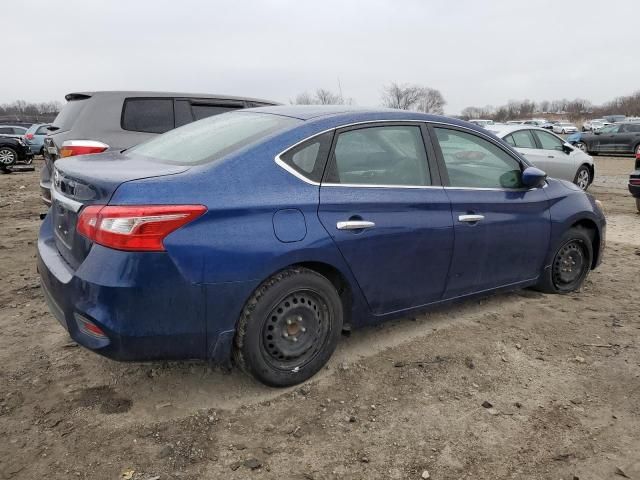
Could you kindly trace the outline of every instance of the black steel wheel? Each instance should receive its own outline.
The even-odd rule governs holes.
[[[544,271],[537,286],[539,290],[549,293],[569,293],[578,290],[584,282],[591,268],[593,258],[592,231],[579,227],[574,227],[567,230],[560,240],[559,245],[553,255],[550,267]]]
[[[270,386],[283,387],[297,384],[311,377],[325,365],[335,349],[341,332],[343,313],[341,299],[333,284],[325,277],[312,270],[298,267],[285,270],[276,274],[260,285],[245,305],[237,329],[234,342],[234,359],[242,369],[261,382]]]

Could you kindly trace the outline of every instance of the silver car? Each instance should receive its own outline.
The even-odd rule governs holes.
[[[586,190],[593,181],[595,173],[594,161],[592,157],[578,148],[574,147],[561,138],[547,130],[526,125],[493,125],[485,128],[511,145],[535,166],[546,172],[549,176],[566,180],[573,182],[583,190]]]

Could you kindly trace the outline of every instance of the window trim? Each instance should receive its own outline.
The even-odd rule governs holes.
[[[532,166],[512,147],[505,142],[501,142],[488,133],[471,128],[446,122],[430,120],[419,120],[387,119],[385,120],[369,120],[351,123],[326,129],[308,136],[275,155],[274,162],[281,168],[309,185],[318,186],[362,188],[395,188],[424,189],[458,189],[500,191],[522,191],[533,190],[527,187],[516,189],[502,188],[454,187],[447,185],[449,181],[446,168],[443,170],[443,160],[441,156],[440,148],[435,139],[434,125],[442,126],[473,134],[485,139],[501,149],[519,163],[522,169]],[[341,130],[364,125],[381,124],[397,125],[399,123],[409,125],[420,125],[432,179],[432,186],[423,186],[360,184],[339,184],[316,182],[302,175],[287,165],[280,157],[290,150],[315,137],[328,132]],[[337,137],[334,133],[330,154],[332,155]]]
[[[172,118],[172,123],[173,127],[169,130],[176,129],[175,116],[175,103],[176,97],[161,97],[124,97],[121,110],[120,127],[123,131],[130,132],[143,133],[148,134],[161,135],[161,133],[128,129],[124,127],[124,118],[126,109],[126,105],[128,101],[135,100],[165,100],[171,102]]]
[[[375,121],[369,122],[365,125],[349,125],[337,127],[326,164],[321,184],[323,186],[339,187],[339,186],[355,188],[363,187],[366,188],[411,188],[415,189],[436,187],[441,188],[441,185],[437,185],[440,179],[439,173],[436,177],[431,170],[438,167],[435,164],[435,159],[430,157],[430,153],[426,145],[427,144],[421,122],[406,120],[399,120],[397,121]],[[422,144],[427,162],[427,173],[430,177],[430,185],[406,185],[384,184],[367,184],[369,183],[357,184],[326,182],[325,178],[329,169],[335,162],[335,149],[339,135],[343,133],[371,128],[388,127],[392,127],[402,126],[417,127],[422,140]]]

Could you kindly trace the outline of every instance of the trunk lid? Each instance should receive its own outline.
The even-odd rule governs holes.
[[[76,232],[76,225],[79,214],[83,207],[92,204],[107,204],[115,191],[122,183],[140,179],[177,174],[187,171],[189,167],[165,164],[150,161],[138,156],[121,154],[117,152],[109,152],[102,154],[96,154],[85,156],[72,157],[56,162],[52,182],[52,205],[50,213],[53,222],[56,246],[61,255],[75,271],[86,257],[92,245],[90,241]]]

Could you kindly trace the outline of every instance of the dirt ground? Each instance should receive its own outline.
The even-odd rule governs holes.
[[[17,479],[343,479],[591,479],[640,478],[640,218],[624,184],[634,161],[628,157],[596,157],[598,178],[591,191],[604,202],[609,221],[607,249],[602,267],[591,273],[581,293],[564,296],[545,295],[530,290],[493,296],[364,330],[345,336],[328,367],[302,387],[280,390],[264,388],[236,371],[224,373],[199,362],[153,363],[115,363],[76,346],[48,312],[39,289],[34,260],[39,213],[45,212],[38,197],[38,171],[0,175],[0,388],[0,479]]]

